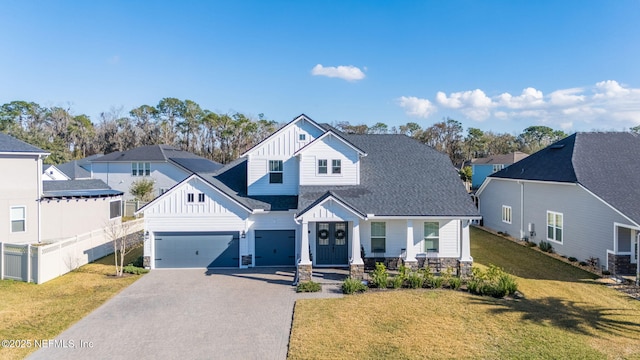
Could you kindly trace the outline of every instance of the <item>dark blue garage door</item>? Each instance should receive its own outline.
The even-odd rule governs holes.
[[[255,266],[295,266],[295,230],[255,230],[255,247],[256,251]]]
[[[156,268],[198,268],[221,267],[239,267],[239,232],[161,232],[155,234],[155,264]]]

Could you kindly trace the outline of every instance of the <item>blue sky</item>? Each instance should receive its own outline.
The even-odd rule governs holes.
[[[4,1],[0,2],[0,104],[15,100],[33,101],[45,106],[71,107],[75,114],[86,113],[96,122],[101,112],[121,108],[124,114],[142,104],[155,105],[164,97],[191,99],[207,109],[222,113],[238,111],[254,117],[263,112],[267,118],[284,123],[303,112],[319,122],[386,123],[392,127],[414,121],[425,127],[448,117],[461,121],[465,128],[473,127],[500,132],[519,133],[529,125],[545,125],[566,131],[621,130],[640,124],[640,1],[272,1]]]

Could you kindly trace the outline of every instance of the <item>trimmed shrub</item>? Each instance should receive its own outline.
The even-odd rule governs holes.
[[[611,275],[611,272],[608,270],[602,270],[602,275]]]
[[[423,275],[418,272],[411,272],[407,277],[407,281],[410,288],[416,289],[422,287],[424,282],[424,278]]]
[[[404,276],[401,274],[398,275],[390,279],[389,282],[392,288],[397,289],[402,287],[404,283]]]
[[[323,289],[319,283],[312,281],[305,281],[307,282],[302,282],[298,283],[296,290],[296,292],[319,292]]]
[[[548,253],[552,253],[554,252],[553,247],[550,242],[544,241],[540,241],[539,247],[540,249],[541,250]]]
[[[583,261],[581,261],[580,260],[579,265],[583,266],[587,266],[588,265],[587,262]]]
[[[359,292],[363,292],[367,290],[366,284],[365,286],[362,281],[354,278],[349,277],[343,282],[342,287],[342,292],[345,294],[353,294]]]
[[[578,261],[578,259],[574,257],[568,257],[568,259],[569,261],[574,262]]]
[[[532,247],[532,248],[537,246],[538,245],[534,242],[526,242],[526,246],[531,247]]]
[[[436,289],[440,288],[443,286],[444,280],[442,277],[438,276],[433,276],[429,278],[428,283],[429,287]]]
[[[372,283],[373,286],[379,288],[386,288],[388,284],[388,272],[385,265],[381,262],[376,262],[375,270],[371,273]]]
[[[132,265],[136,267],[143,268],[143,256],[140,256],[134,260],[133,263],[132,263],[128,265]]]
[[[517,285],[515,278],[505,272],[500,268],[491,264],[487,271],[483,271],[478,268],[472,268],[472,274],[470,279],[467,284],[469,291],[474,294],[491,296],[499,298],[515,293],[517,290]]]
[[[458,277],[452,277],[450,280],[449,278],[448,287],[453,290],[457,290],[461,287],[462,283],[462,280]]]
[[[150,270],[135,266],[130,264],[131,265],[128,265],[123,268],[123,272],[126,273],[138,275],[144,274],[150,272],[148,271]]]

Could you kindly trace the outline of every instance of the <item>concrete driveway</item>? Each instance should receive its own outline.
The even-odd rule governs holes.
[[[294,304],[298,298],[342,296],[328,288],[317,294],[296,294],[292,284],[294,269],[265,269],[206,271],[202,269],[186,270],[155,270],[144,276],[49,343],[50,347],[41,349],[34,353],[29,359],[194,359],[282,359],[286,358]]]

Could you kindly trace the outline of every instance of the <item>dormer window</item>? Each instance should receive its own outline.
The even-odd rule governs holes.
[[[306,141],[306,134],[299,134],[299,141]]]
[[[337,159],[338,160],[333,159],[335,160],[332,160],[332,173],[335,174],[340,174],[341,172],[341,160]]]
[[[283,182],[283,161],[281,160],[269,160],[269,183],[276,184],[282,184]]]

